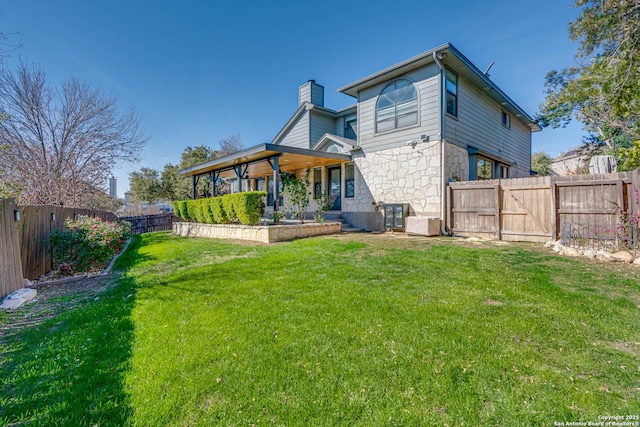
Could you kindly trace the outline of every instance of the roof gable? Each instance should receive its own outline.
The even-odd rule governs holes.
[[[481,89],[485,94],[526,125],[533,131],[542,130],[536,121],[499,88],[488,76],[481,71],[458,50],[450,43],[446,43],[401,62],[369,75],[352,83],[339,88],[338,91],[357,98],[359,92],[372,86],[394,79],[414,70],[435,62],[436,55],[444,65],[454,70],[475,86]]]

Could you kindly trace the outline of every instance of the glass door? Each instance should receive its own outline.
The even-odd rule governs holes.
[[[328,194],[335,197],[331,210],[341,210],[341,169],[340,165],[335,167],[330,167],[327,169],[328,173]]]

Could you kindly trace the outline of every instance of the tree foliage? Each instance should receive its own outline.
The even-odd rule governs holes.
[[[575,20],[570,23],[570,38],[580,44],[576,54],[576,65],[562,70],[551,70],[545,78],[546,98],[538,117],[541,126],[564,127],[574,118],[583,123],[585,129],[595,134],[615,152],[621,147],[627,147],[640,138],[640,3],[636,0],[575,0],[574,7],[582,8]]]
[[[165,165],[162,171],[150,168],[142,168],[138,171],[130,173],[130,187],[134,201],[145,201],[150,202],[161,199],[178,200],[192,198],[192,178],[178,175],[180,170],[212,160],[223,155],[231,154],[244,148],[239,135],[232,135],[220,141],[220,150],[214,150],[208,146],[202,145],[193,147],[188,146],[182,151],[180,162],[176,165],[169,163]],[[197,191],[198,196],[210,195],[211,191],[211,179],[207,176],[198,178]]]
[[[0,109],[4,117],[0,121],[0,138],[6,145],[0,156],[0,181],[5,192],[17,197],[20,203],[81,206],[97,193],[101,192],[113,168],[118,164],[135,161],[147,141],[141,128],[139,116],[132,110],[122,114],[118,111],[116,98],[105,96],[100,89],[92,89],[86,84],[75,78],[69,78],[58,87],[51,87],[43,70],[34,65],[23,63],[14,71],[5,68],[0,71]]]
[[[553,160],[551,156],[544,152],[540,151],[533,154],[531,161],[531,165],[532,170],[542,176],[547,176],[551,174],[551,164]]]
[[[191,198],[192,194],[192,178],[180,176],[177,171],[212,160],[218,156],[215,150],[207,146],[201,145],[194,147],[187,146],[182,153],[180,162],[177,169],[170,169],[175,170],[175,174],[170,178],[167,171],[166,179],[171,179],[175,181],[175,186],[173,191],[174,197],[178,199]],[[211,190],[211,179],[207,176],[199,177],[196,189],[196,195],[201,196],[210,194]],[[165,184],[169,185],[169,180]]]
[[[619,156],[622,160],[622,164],[618,165],[620,170],[633,170],[640,167],[640,140],[636,140],[631,146],[619,149]]]
[[[307,171],[296,178],[296,175],[286,174],[282,174],[283,190],[284,195],[287,201],[295,208],[293,213],[297,216],[301,223],[304,223],[304,216],[306,208],[309,206],[311,193],[309,190],[310,185],[309,172]]]
[[[151,168],[143,167],[138,171],[130,172],[130,190],[132,194],[132,200],[135,202],[152,202],[159,199],[161,196],[161,185],[158,171]]]

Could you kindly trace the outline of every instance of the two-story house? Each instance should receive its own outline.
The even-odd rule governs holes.
[[[328,193],[336,196],[333,208],[356,227],[372,230],[383,230],[381,205],[395,203],[409,204],[411,215],[440,218],[443,225],[446,212],[446,187],[449,181],[520,177],[530,176],[531,133],[541,129],[533,119],[451,44],[447,43],[342,87],[338,91],[355,99],[356,104],[340,111],[324,107],[324,87],[311,80],[299,87],[299,106],[270,144],[260,145],[180,171],[182,175],[193,177],[194,182],[202,175],[231,180],[234,191],[263,190],[269,192],[268,205],[278,204],[279,173],[310,173],[312,196]]]

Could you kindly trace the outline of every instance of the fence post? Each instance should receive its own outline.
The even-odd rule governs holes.
[[[451,185],[447,185],[446,190],[447,188],[446,195],[446,202],[447,210],[445,218],[445,228],[448,228],[452,236],[453,234],[452,216],[453,214],[453,206],[451,205],[453,198],[453,189]]]
[[[550,229],[551,237],[552,242],[557,240],[558,232],[558,222],[559,218],[557,202],[558,200],[558,187],[555,182],[551,182],[550,187],[551,209],[551,225]]]
[[[618,201],[617,201],[619,209],[620,209],[624,211],[628,211],[628,207],[629,207],[627,203],[628,201],[626,197],[624,197],[624,183],[621,179],[616,182],[617,196]]]
[[[496,240],[501,240],[501,188],[499,180],[495,187],[496,197],[495,195],[496,203],[496,214],[495,218],[496,236]]]

